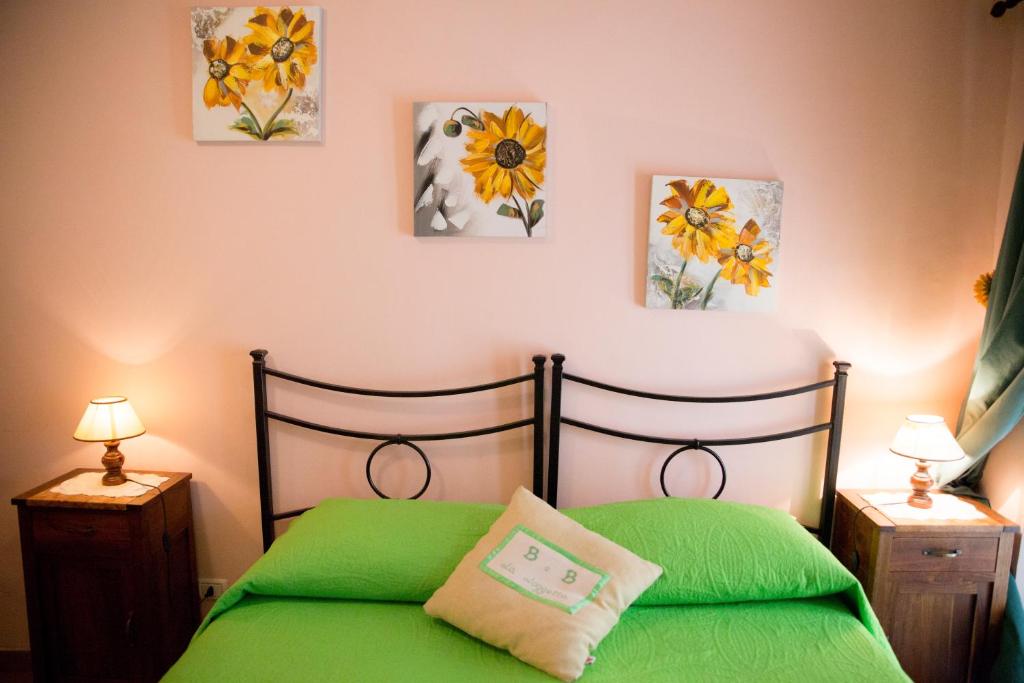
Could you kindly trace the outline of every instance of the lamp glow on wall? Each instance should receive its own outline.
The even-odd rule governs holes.
[[[898,431],[890,447],[890,451],[898,455],[917,460],[917,470],[911,478],[913,492],[908,498],[907,503],[915,508],[927,509],[932,507],[933,501],[927,493],[935,483],[930,474],[929,462],[949,462],[961,459],[966,456],[941,416],[929,415],[908,415]]]
[[[131,405],[124,396],[108,396],[94,399],[90,402],[73,436],[76,440],[88,442],[104,442],[107,449],[101,460],[106,470],[102,480],[103,485],[112,486],[123,484],[128,480],[120,469],[125,459],[118,449],[121,440],[135,437],[144,433],[145,429]]]

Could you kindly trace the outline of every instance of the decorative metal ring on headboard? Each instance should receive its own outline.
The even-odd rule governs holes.
[[[399,436],[383,441],[373,449],[368,457],[366,464],[366,476],[369,486],[380,498],[387,499],[391,498],[381,491],[373,480],[371,472],[372,461],[379,451],[390,445],[404,445],[409,447],[415,451],[423,462],[426,470],[426,476],[425,481],[422,487],[417,493],[410,497],[410,499],[417,499],[425,493],[429,486],[432,474],[430,464],[423,450],[412,442],[407,440]]]
[[[726,470],[723,462],[719,455],[711,449],[697,442],[691,444],[685,445],[677,449],[670,454],[663,464],[660,473],[660,483],[662,491],[666,497],[671,497],[666,485],[665,477],[667,469],[671,461],[679,454],[691,450],[700,450],[712,456],[719,466],[721,473],[721,483],[718,489],[712,497],[713,499],[717,499],[724,490],[726,483]]]

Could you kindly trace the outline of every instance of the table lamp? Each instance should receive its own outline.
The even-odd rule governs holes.
[[[910,479],[913,491],[906,503],[915,508],[928,509],[932,507],[933,502],[927,492],[935,483],[929,472],[929,462],[948,462],[962,459],[965,455],[941,416],[927,415],[910,415],[905,418],[890,446],[890,451],[898,455],[917,460],[917,470]]]
[[[144,433],[145,429],[128,400],[121,396],[109,396],[93,399],[89,404],[73,436],[76,440],[88,442],[104,442],[107,449],[101,460],[106,470],[102,480],[102,485],[113,486],[122,484],[128,481],[120,469],[125,459],[118,449],[120,440],[135,437]]]

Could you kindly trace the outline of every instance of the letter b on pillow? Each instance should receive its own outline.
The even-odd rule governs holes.
[[[662,569],[559,513],[525,489],[518,488],[508,507],[424,606],[425,611],[494,646],[506,649],[517,658],[567,682],[579,677],[590,654],[617,623],[621,614],[661,575]]]

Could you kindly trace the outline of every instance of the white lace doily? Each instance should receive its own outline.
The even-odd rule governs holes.
[[[861,495],[864,499],[886,516],[892,518],[916,520],[983,520],[987,518],[984,514],[975,507],[953,495],[933,492],[929,493],[934,505],[929,509],[919,509],[906,504],[909,492],[887,492]]]
[[[53,487],[49,491],[66,495],[84,495],[114,497],[134,497],[142,495],[151,490],[150,488],[130,481],[116,486],[107,486],[102,484],[102,478],[105,472],[85,472],[68,479]],[[170,478],[161,475],[126,472],[125,476],[151,486],[157,486]]]

